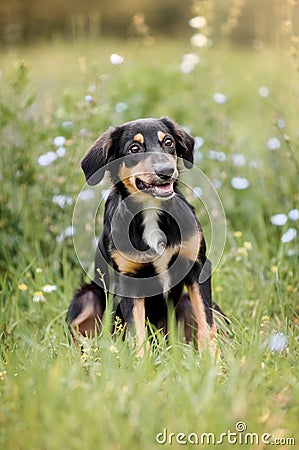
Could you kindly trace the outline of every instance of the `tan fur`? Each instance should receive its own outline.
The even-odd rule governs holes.
[[[159,143],[162,143],[166,135],[164,132],[160,131],[157,132],[157,133],[159,141],[161,142]]]
[[[134,137],[133,140],[140,143],[142,146],[144,143],[144,137],[141,133],[137,133]]]
[[[133,311],[133,318],[135,329],[137,340],[137,348],[139,349],[137,355],[141,357],[144,355],[144,348],[142,344],[145,342],[146,335],[145,330],[145,309],[144,298],[135,298],[134,300]]]

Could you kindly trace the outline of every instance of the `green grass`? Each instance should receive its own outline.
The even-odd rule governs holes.
[[[288,220],[284,226],[274,226],[269,219],[276,213],[287,213],[298,206],[298,75],[283,49],[239,50],[216,45],[201,52],[201,62],[190,75],[182,75],[179,70],[182,53],[191,51],[183,42],[157,42],[149,48],[135,43],[110,42],[47,45],[0,55],[2,74],[0,81],[1,172],[0,211],[1,237],[0,244],[1,286],[0,447],[4,449],[150,449],[159,447],[155,436],[166,428],[168,433],[215,433],[216,438],[229,430],[235,433],[237,421],[247,423],[247,432],[270,433],[272,439],[295,437],[298,443],[299,398],[298,369],[298,241],[282,243],[281,236],[290,228],[298,228],[298,221]],[[73,208],[84,181],[78,162],[97,136],[109,126],[139,117],[168,115],[204,139],[200,167],[209,178],[221,182],[218,192],[224,207],[227,223],[227,238],[222,259],[213,276],[214,298],[232,321],[230,331],[218,336],[223,358],[216,364],[205,354],[199,355],[194,348],[183,344],[173,329],[168,343],[157,334],[156,345],[141,359],[137,359],[133,342],[123,342],[119,336],[110,336],[108,323],[104,326],[103,335],[92,341],[83,341],[83,355],[71,344],[64,320],[68,303],[74,291],[86,276],[77,258],[71,237],[61,234],[71,225]],[[66,139],[66,154],[45,168],[36,163],[39,156],[56,150],[52,140],[62,134]],[[288,339],[288,346],[280,352],[269,349],[269,338],[279,331]],[[211,233],[209,219],[200,201],[191,197],[210,243]],[[235,190],[230,183],[232,177],[245,177],[250,184],[246,190]],[[52,201],[54,195],[67,195],[74,202],[62,208]],[[112,67],[108,56],[117,51],[126,58],[121,66]],[[226,153],[226,161],[211,160],[208,153],[212,149]],[[281,147],[274,151],[267,150],[267,142],[272,136],[280,139]],[[223,105],[214,103],[213,94],[223,92],[229,100]],[[233,165],[233,154],[242,154],[247,159],[244,166]],[[262,85],[270,89],[270,96],[264,99],[257,94]],[[126,111],[117,112],[114,105],[121,102],[127,105]],[[57,290],[49,293],[43,291],[44,285],[55,285]],[[235,448],[257,448],[256,444],[242,445],[239,440]],[[285,128],[277,127],[277,119],[284,119]],[[191,181],[194,187],[198,184],[195,174]],[[87,94],[92,96],[91,103],[84,100]],[[224,440],[223,449],[233,445]],[[175,440],[170,447],[181,448]]]

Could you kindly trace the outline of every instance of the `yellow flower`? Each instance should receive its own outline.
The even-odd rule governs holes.
[[[274,273],[276,273],[278,268],[276,265],[273,265],[271,268],[271,272]]]
[[[253,249],[252,248],[252,244],[250,242],[246,241],[243,243],[243,247],[249,250]]]
[[[28,290],[28,286],[26,284],[22,283],[23,284],[19,284],[18,287],[19,290],[24,291]]]
[[[233,236],[237,238],[244,236],[243,235],[242,231],[237,231],[233,233]]]

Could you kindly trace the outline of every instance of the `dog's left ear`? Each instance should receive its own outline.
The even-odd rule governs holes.
[[[194,138],[181,127],[174,122],[170,119],[166,117],[159,118],[169,129],[171,133],[174,137],[176,142],[177,151],[177,155],[183,159],[185,167],[190,169],[193,165],[194,158],[193,157],[194,144],[195,142]]]
[[[81,162],[81,166],[85,176],[87,183],[92,186],[98,184],[102,179],[105,173],[106,168],[108,161],[108,155],[109,151],[112,146],[112,140],[111,135],[114,130],[115,129],[111,127],[99,137],[91,147],[87,153],[83,158]]]

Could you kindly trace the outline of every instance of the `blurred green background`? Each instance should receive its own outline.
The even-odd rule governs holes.
[[[251,45],[254,39],[259,39],[268,44],[274,43],[279,39],[278,34],[282,21],[285,17],[287,5],[296,4],[295,0],[217,0],[213,1],[205,0],[164,0],[160,1],[154,0],[116,0],[112,2],[108,0],[49,0],[12,0],[8,2],[2,1],[0,7],[0,32],[2,45],[8,45],[22,43],[30,43],[41,39],[50,40],[58,37],[68,39],[79,39],[84,37],[117,36],[124,38],[135,36],[134,17],[139,14],[144,14],[148,25],[153,34],[168,36],[181,36],[188,33],[188,22],[192,9],[200,8],[202,15],[208,14],[212,20],[209,25],[213,27],[213,35],[215,39],[220,39],[224,24],[230,19],[231,30],[230,39],[235,43],[245,45]],[[299,22],[299,15],[298,8],[294,8],[293,22],[298,30]]]

